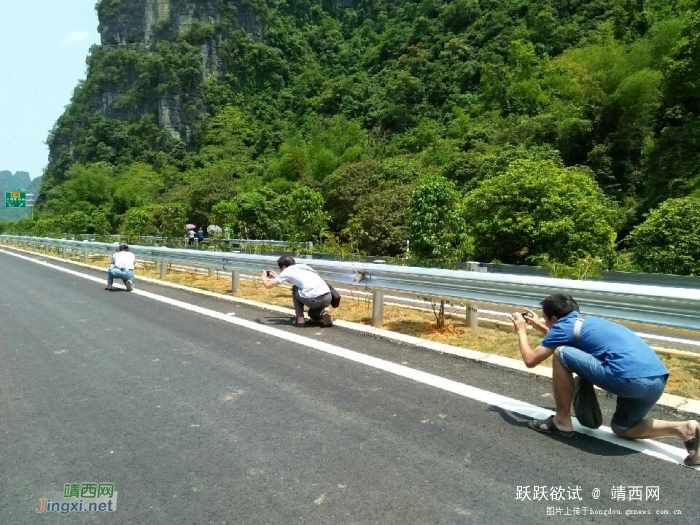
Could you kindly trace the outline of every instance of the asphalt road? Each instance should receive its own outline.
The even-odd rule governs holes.
[[[338,329],[293,328],[278,314],[137,281],[137,293],[103,291],[104,284],[0,253],[0,523],[291,524],[474,524],[587,523],[698,523],[700,472],[581,434],[572,439],[547,437],[527,429],[527,417],[362,363],[327,353],[307,343],[288,340],[283,334],[303,336],[547,408],[553,404],[547,380]],[[35,513],[42,499],[61,492],[66,484],[113,483],[118,495],[117,511],[110,513]],[[269,334],[142,295],[141,290],[239,319],[253,321]],[[102,279],[103,274],[54,261],[50,263]],[[657,408],[655,416],[684,420],[685,416]],[[614,399],[601,399],[608,425]],[[647,487],[658,487],[658,500],[646,494]],[[621,511],[620,515],[593,514],[589,511]],[[626,511],[651,513],[625,517]],[[610,499],[623,491],[625,501]]]

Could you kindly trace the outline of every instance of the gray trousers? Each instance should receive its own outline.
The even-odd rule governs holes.
[[[292,294],[296,318],[304,317],[304,306],[309,307],[309,317],[313,320],[320,320],[323,309],[329,306],[332,298],[330,292],[326,294],[313,298],[304,298],[299,295],[299,291],[297,286],[292,286]]]

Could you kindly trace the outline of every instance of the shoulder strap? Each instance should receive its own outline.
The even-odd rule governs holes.
[[[581,327],[583,323],[585,320],[585,318],[579,316],[575,321],[573,330],[574,340],[578,348],[579,346],[580,348],[581,340]]]
[[[330,287],[327,282],[317,271],[312,268],[307,266],[306,268],[299,266],[298,267],[299,269],[309,271],[317,275],[318,276]]]
[[[303,267],[300,265],[296,265],[298,269],[309,271],[310,271],[316,274],[317,275],[319,275],[317,271],[307,265],[307,267]]]

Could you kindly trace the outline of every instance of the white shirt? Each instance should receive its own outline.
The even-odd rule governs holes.
[[[135,262],[135,255],[129,251],[120,251],[113,254],[112,259],[112,264],[117,268],[128,270],[134,270]]]
[[[330,293],[330,289],[324,280],[311,268],[305,264],[295,264],[285,268],[278,276],[275,280],[279,283],[289,282],[299,288],[299,296],[307,299],[321,296]]]

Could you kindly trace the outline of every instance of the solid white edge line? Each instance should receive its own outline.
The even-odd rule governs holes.
[[[554,413],[544,408],[428,373],[367,355],[324,342],[231,316],[226,314],[141,290],[135,289],[132,293],[166,304],[204,315],[251,330],[288,341],[378,369],[453,393],[461,396],[535,419],[542,419]],[[580,426],[574,417],[574,428],[577,432],[666,461],[684,466],[683,461],[687,454],[686,449],[651,440],[628,441],[615,436],[609,427],[601,427],[595,430]],[[3,250],[1,252],[91,281],[104,282],[104,280],[46,262]]]

